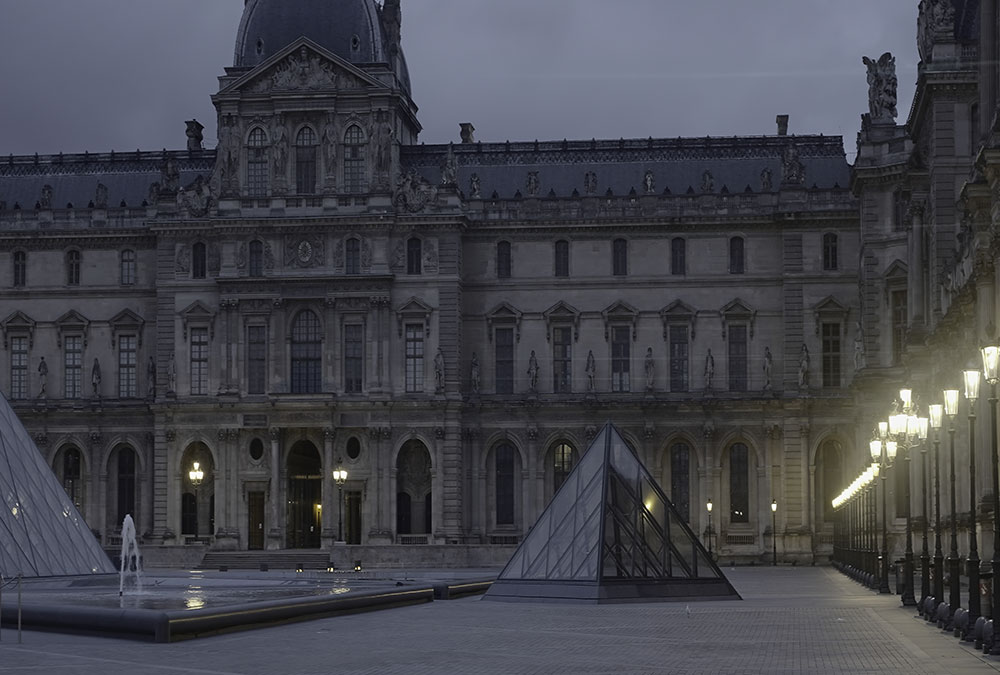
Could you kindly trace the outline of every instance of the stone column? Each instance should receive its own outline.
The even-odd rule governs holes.
[[[338,463],[334,459],[334,450],[335,430],[327,427],[324,431],[324,441],[322,469],[322,494],[321,531],[322,549],[330,549],[337,538],[337,527],[340,504],[338,497],[338,487],[333,479],[333,470],[337,468]]]
[[[270,512],[270,520],[267,537],[267,550],[274,550],[283,548],[283,537],[284,527],[281,520],[283,511],[281,507],[282,495],[280,480],[281,475],[280,456],[280,447],[281,429],[273,426],[270,430],[271,449],[270,458],[270,486],[269,490]]]
[[[323,336],[323,352],[326,357],[323,366],[323,392],[333,392],[337,390],[336,377],[336,365],[340,363],[338,356],[339,352],[336,348],[336,336],[335,325],[336,321],[335,306],[336,302],[334,298],[325,298],[324,303],[324,324],[325,328]]]
[[[96,431],[89,434],[89,470],[85,476],[81,471],[81,487],[84,491],[84,497],[86,501],[84,515],[87,522],[101,533],[105,540],[108,533],[120,528],[120,522],[117,529],[113,524],[109,530],[109,519],[107,513],[107,478],[106,473],[103,469],[102,434]]]
[[[923,226],[924,204],[920,201],[915,201],[909,208],[906,215],[909,222],[908,253],[908,264],[909,315],[911,327],[918,331],[922,329],[924,320],[924,283]]]

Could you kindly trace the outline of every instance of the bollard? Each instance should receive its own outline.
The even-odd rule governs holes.
[[[972,640],[974,644],[974,649],[981,650],[983,646],[984,630],[986,618],[980,615],[975,622],[972,631]]]
[[[22,625],[22,575],[19,571],[18,576],[18,582],[17,613],[18,617],[17,622],[18,645],[22,643],[22,633],[21,629]]]

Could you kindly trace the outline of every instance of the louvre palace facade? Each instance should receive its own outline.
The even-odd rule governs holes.
[[[833,545],[830,501],[863,463],[872,426],[902,380],[928,387],[976,342],[965,321],[975,315],[982,332],[993,317],[992,209],[997,191],[992,148],[997,72],[978,56],[996,48],[994,1],[923,0],[918,25],[922,62],[917,96],[906,123],[896,121],[894,72],[888,60],[869,63],[871,90],[854,166],[847,164],[842,137],[789,134],[785,115],[767,136],[512,142],[476,142],[472,123],[456,124],[455,143],[425,146],[402,47],[399,0],[248,0],[234,56],[212,98],[218,112],[219,146],[204,148],[200,123],[188,121],[186,149],[9,157],[0,162],[0,315],[3,349],[0,387],[94,531],[113,544],[125,513],[132,513],[146,546],[230,550],[368,547],[366,556],[414,560],[432,548],[453,560],[506,560],[606,420],[614,422],[690,523],[726,559],[754,561],[776,549],[785,560],[826,561]]]

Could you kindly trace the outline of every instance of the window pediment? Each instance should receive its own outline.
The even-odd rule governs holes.
[[[610,327],[614,324],[630,324],[632,329],[632,336],[633,342],[637,337],[636,325],[639,312],[634,307],[623,301],[618,301],[601,312],[605,325],[605,340],[610,339]]]
[[[9,316],[2,322],[3,334],[4,348],[8,348],[8,337],[12,332],[27,333],[29,340],[29,348],[33,347],[33,338],[36,322],[21,311],[16,311]]]
[[[57,329],[57,346],[61,348],[63,343],[63,337],[68,334],[79,334],[83,336],[83,346],[87,347],[90,321],[74,310],[70,310],[56,321]]]
[[[142,338],[143,328],[145,321],[138,315],[134,312],[126,309],[116,315],[109,321],[112,331],[111,348],[115,349],[118,342],[118,336],[123,333],[128,333],[133,332],[136,334],[138,347],[142,347]]]
[[[690,338],[693,340],[696,334],[695,324],[697,315],[697,310],[680,300],[677,300],[660,310],[660,314],[663,325],[663,336],[665,340],[668,337],[669,325],[683,323],[688,324],[690,332]]]
[[[720,312],[722,324],[722,337],[724,341],[727,338],[728,326],[733,323],[744,323],[748,324],[749,337],[753,338],[755,320],[757,311],[738,298],[724,306]]]
[[[818,337],[820,333],[822,323],[840,323],[843,331],[846,326],[848,315],[849,317],[849,308],[838,302],[833,296],[829,296],[816,304],[812,309],[815,320],[815,333]]]
[[[486,315],[488,328],[488,339],[492,342],[493,330],[494,326],[498,324],[512,324],[515,328],[515,340],[520,341],[520,327],[523,313],[504,301],[498,305]]]
[[[412,297],[402,306],[396,310],[399,336],[402,337],[405,323],[409,321],[418,321],[424,324],[425,331],[425,335],[430,336],[430,324],[429,319],[434,309],[418,298]]]
[[[196,301],[180,312],[183,330],[183,340],[186,342],[188,338],[189,328],[192,324],[200,326],[208,326],[210,335],[210,339],[214,339],[214,323],[215,313],[210,310],[206,305],[199,301]]]
[[[546,335],[547,341],[551,341],[552,329],[554,324],[561,324],[570,323],[573,325],[574,341],[578,341],[579,335],[580,312],[578,310],[567,303],[561,301],[544,312],[543,316],[546,322]]]

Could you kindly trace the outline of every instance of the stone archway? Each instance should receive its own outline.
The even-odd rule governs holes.
[[[300,440],[292,446],[286,461],[287,479],[286,543],[288,549],[303,549],[320,548],[322,525],[322,483],[323,471],[320,453],[312,441]]]
[[[432,529],[431,497],[432,493],[431,458],[426,446],[420,440],[410,440],[402,447],[397,458],[397,478],[396,483],[397,507],[396,511],[397,517],[396,528],[397,534],[430,534]]]

